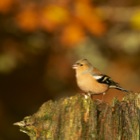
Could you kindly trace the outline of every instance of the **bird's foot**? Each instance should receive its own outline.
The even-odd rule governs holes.
[[[91,97],[91,94],[89,93],[85,94],[84,95],[85,99],[87,99]]]

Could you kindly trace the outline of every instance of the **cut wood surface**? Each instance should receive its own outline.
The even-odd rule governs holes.
[[[116,99],[112,100],[112,105],[102,102],[98,101],[94,101],[90,98],[86,99],[82,96],[78,94],[74,96],[60,99],[57,101],[49,101],[44,103],[37,112],[31,116],[27,116],[21,121],[14,124],[19,126],[21,131],[29,135],[31,140],[140,140],[140,93],[131,93],[125,96],[121,102]]]

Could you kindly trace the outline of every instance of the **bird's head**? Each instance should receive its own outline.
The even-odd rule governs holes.
[[[92,67],[91,63],[86,59],[82,59],[77,61],[76,62],[73,66],[73,70],[74,68],[75,70],[80,72],[81,71],[82,72],[86,70],[87,70]]]

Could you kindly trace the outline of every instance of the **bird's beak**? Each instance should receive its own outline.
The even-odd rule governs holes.
[[[74,69],[77,69],[77,64],[75,64],[71,67]]]

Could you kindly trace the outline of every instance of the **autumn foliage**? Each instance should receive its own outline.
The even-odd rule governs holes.
[[[6,140],[17,139],[23,140],[27,139],[14,127],[12,127],[13,122],[16,122],[22,119],[23,117],[36,111],[41,104],[46,101],[51,99],[56,100],[62,97],[67,97],[81,92],[76,83],[75,74],[72,66],[75,61],[82,58],[86,58],[96,67],[109,76],[115,81],[119,83],[122,87],[135,92],[140,91],[140,67],[139,63],[140,55],[140,36],[139,32],[140,28],[140,1],[129,0],[125,1],[119,0],[116,1],[108,0],[29,0],[0,0],[0,119],[0,139]],[[104,97],[104,101],[111,103],[114,98],[121,100],[125,95],[116,90],[110,90]],[[98,99],[103,97],[98,95],[93,97]]]
[[[99,13],[93,5],[90,0],[74,0],[76,1],[68,0],[64,1],[64,0],[53,1],[53,2],[44,0],[40,1],[40,3],[34,1],[26,2],[26,4],[19,2],[21,1],[15,0],[5,0],[0,2],[0,12],[4,14],[14,11],[14,21],[17,26],[22,30],[25,32],[33,32],[40,29],[44,30],[44,31],[52,33],[59,32],[59,36],[60,42],[64,45],[73,45],[78,43],[83,40],[86,36],[86,32],[88,32],[92,34],[97,36],[101,36],[105,33],[106,27]],[[15,7],[17,8],[12,8]]]

